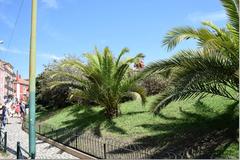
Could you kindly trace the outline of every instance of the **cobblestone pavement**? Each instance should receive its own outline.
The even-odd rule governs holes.
[[[14,117],[9,119],[9,125],[8,123],[6,129],[7,133],[7,137],[8,155],[10,155],[6,158],[16,159],[16,151],[17,141],[19,141],[21,146],[22,147],[26,150],[28,151],[28,134],[24,131],[21,128],[20,119]],[[36,159],[79,159],[49,144],[44,142],[41,140],[37,140],[36,143]],[[24,156],[28,157],[27,154],[23,153]],[[1,160],[1,156],[0,158]]]

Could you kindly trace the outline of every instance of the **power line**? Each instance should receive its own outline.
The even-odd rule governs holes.
[[[13,29],[11,33],[10,38],[8,42],[7,48],[9,49],[10,46],[15,32],[18,20],[19,19],[22,8],[24,1],[24,0],[21,1],[21,2],[18,10],[16,19],[14,25]]]

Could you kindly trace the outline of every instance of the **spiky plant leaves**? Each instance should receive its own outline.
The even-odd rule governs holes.
[[[239,33],[239,0],[221,0],[223,6],[228,16],[228,19],[231,24],[234,27],[235,31],[236,35],[238,31]]]
[[[145,103],[146,97],[144,91],[141,87],[137,85],[137,82],[140,78],[139,74],[128,78],[128,74],[130,67],[130,65],[134,63],[136,59],[143,57],[143,54],[138,54],[134,57],[126,60],[121,60],[124,54],[129,51],[126,47],[120,53],[116,60],[108,47],[106,47],[101,54],[96,48],[94,53],[88,53],[84,54],[84,55],[88,63],[84,63],[79,60],[75,59],[67,59],[62,61],[60,65],[62,68],[67,67],[73,68],[76,72],[76,74],[65,73],[62,69],[52,72],[52,78],[65,77],[65,81],[53,81],[50,85],[54,87],[61,85],[69,86],[72,90],[70,97],[75,97],[79,96],[86,99],[94,101],[100,105],[105,108],[105,113],[108,118],[112,118],[119,115],[119,104],[122,97],[127,94],[132,93],[139,95],[143,104]]]
[[[199,28],[185,27],[174,28],[167,34],[163,41],[163,45],[167,46],[168,50],[172,49],[182,41],[185,40],[192,39],[196,40],[199,47],[197,50],[184,50],[179,52],[173,57],[169,59],[155,62],[147,66],[144,71],[145,74],[151,74],[155,73],[162,74],[170,70],[171,79],[170,88],[163,95],[162,93],[153,105],[152,110],[154,113],[158,113],[161,109],[173,101],[182,100],[199,96],[210,95],[216,95],[228,98],[238,102],[239,82],[239,4],[238,0],[221,0],[229,18],[229,22],[225,28],[220,28],[212,23],[207,21],[202,23],[203,27]]]

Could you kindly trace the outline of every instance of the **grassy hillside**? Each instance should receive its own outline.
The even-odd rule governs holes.
[[[167,144],[166,150],[174,148],[175,152],[179,152],[185,148],[199,146],[203,146],[203,151],[206,157],[213,154],[217,157],[238,157],[238,143],[233,140],[236,135],[238,126],[238,107],[233,102],[220,97],[207,97],[200,101],[193,100],[173,102],[161,111],[159,115],[155,116],[149,112],[149,108],[156,97],[152,96],[147,99],[148,101],[146,105],[142,107],[139,101],[128,102],[121,104],[121,116],[110,121],[105,119],[102,108],[98,107],[94,107],[90,108],[76,105],[70,106],[51,114],[49,117],[44,113],[39,113],[39,119],[46,119],[40,123],[42,123],[51,125],[57,128],[69,127],[72,128],[80,128],[80,130],[93,133],[100,136],[107,137],[112,137],[121,141],[138,142],[143,144],[147,143],[153,147],[158,146],[163,146]]]

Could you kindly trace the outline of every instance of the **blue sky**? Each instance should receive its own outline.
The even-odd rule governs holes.
[[[188,25],[198,27],[203,20],[210,20],[220,26],[224,26],[226,22],[226,16],[219,0],[38,0],[37,50],[37,73],[41,73],[44,64],[48,64],[55,59],[60,59],[66,55],[75,55],[81,57],[82,53],[92,52],[95,46],[101,49],[108,45],[114,54],[118,54],[123,47],[128,47],[130,51],[127,56],[132,56],[140,52],[145,54],[145,63],[167,58],[174,54],[178,49],[196,47],[193,41],[183,43],[171,52],[167,52],[166,48],[162,47],[162,40],[167,31],[174,27]],[[14,67],[24,78],[28,78],[28,62],[30,39],[30,30],[31,0],[25,0],[16,26],[13,38],[9,45],[10,36],[14,29],[18,9],[22,0],[0,0],[0,40],[4,40],[4,44],[0,44],[0,59],[10,62]]]

